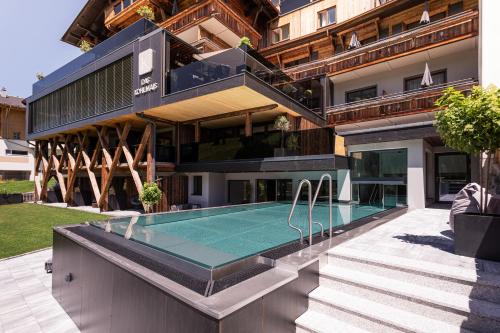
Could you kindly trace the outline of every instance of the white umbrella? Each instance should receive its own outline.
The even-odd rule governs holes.
[[[426,24],[430,23],[429,8],[429,2],[427,1],[424,6],[424,10],[421,17],[420,22],[420,24]]]
[[[432,85],[433,83],[432,77],[431,73],[429,69],[428,63],[426,61],[425,68],[425,69],[421,83],[421,86],[424,87],[428,87]]]
[[[357,37],[357,36],[356,32],[353,32],[351,38],[348,48],[351,49],[356,48],[361,46],[361,44]]]

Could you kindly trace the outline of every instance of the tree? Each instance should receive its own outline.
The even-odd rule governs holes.
[[[478,86],[472,88],[471,93],[467,96],[453,88],[449,88],[444,92],[443,96],[436,101],[436,105],[441,108],[436,117],[436,123],[437,131],[447,146],[471,154],[479,154],[481,162],[480,175],[480,187],[486,189],[486,204],[483,206],[483,189],[480,193],[480,199],[481,213],[484,213],[484,206],[487,206],[488,198],[488,192],[490,180],[489,178],[491,159],[496,150],[500,148],[500,90],[493,86],[486,89]],[[482,163],[484,155],[486,158],[486,172],[482,172]]]
[[[161,191],[156,183],[144,183],[142,192],[140,194],[139,198],[140,200],[144,205],[147,212],[151,212],[153,206],[159,203],[161,199],[162,195]]]
[[[151,21],[153,21],[155,20],[155,16],[154,12],[152,8],[148,6],[142,6],[137,10],[137,14]]]
[[[275,120],[274,125],[274,129],[282,131],[281,132],[281,148],[285,147],[284,146],[284,132],[289,130],[290,126],[290,123],[286,116],[282,115],[279,115]]]

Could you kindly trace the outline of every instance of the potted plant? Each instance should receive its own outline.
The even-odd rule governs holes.
[[[144,206],[146,213],[150,213],[153,212],[153,207],[158,204],[159,204],[162,197],[162,193],[157,184],[155,183],[144,183],[142,192],[140,194],[139,199],[142,203]]]
[[[275,148],[274,151],[274,156],[277,157],[282,157],[286,156],[286,152],[284,146],[284,138],[285,132],[289,130],[290,126],[290,123],[286,116],[282,115],[279,115],[275,120],[274,125],[274,129],[277,130],[281,131],[281,137],[280,148]]]
[[[480,195],[478,213],[465,213],[455,215],[454,220],[455,244],[455,253],[471,257],[500,261],[500,216],[488,211],[491,160],[493,155],[500,147],[500,90],[495,87],[490,87],[486,89],[478,86],[472,88],[471,93],[467,96],[453,88],[447,89],[441,98],[437,100],[436,105],[441,108],[436,117],[436,124],[437,130],[446,145],[459,151],[479,155],[481,163],[480,170]],[[486,162],[483,169],[483,158]]]
[[[240,40],[238,47],[245,47],[253,48],[253,46],[250,40],[247,36],[243,36]]]
[[[80,50],[84,53],[88,52],[93,49],[92,45],[87,41],[88,40],[82,39],[79,44],[79,46]]]
[[[291,134],[287,139],[287,148],[288,154],[293,155],[297,155],[298,153],[299,147],[298,136],[293,134]]]

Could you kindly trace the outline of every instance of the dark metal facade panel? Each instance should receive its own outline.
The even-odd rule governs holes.
[[[343,156],[326,155],[322,157],[297,157],[285,159],[281,158],[271,159],[241,160],[207,162],[187,163],[180,164],[176,166],[176,171],[181,172],[206,172],[229,173],[254,172],[307,171],[329,171],[349,168],[348,158]]]
[[[382,142],[398,141],[439,137],[437,132],[434,126],[430,125],[428,126],[424,126],[408,128],[395,129],[382,131],[363,133],[348,135],[344,135],[345,141],[345,145],[352,145],[373,143]]]

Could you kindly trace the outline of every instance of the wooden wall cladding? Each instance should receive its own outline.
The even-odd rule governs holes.
[[[170,211],[172,205],[180,205],[188,203],[188,177],[183,175],[171,175],[173,176],[163,177],[161,180],[159,186],[162,191],[162,201],[156,210],[160,212],[165,212]]]

